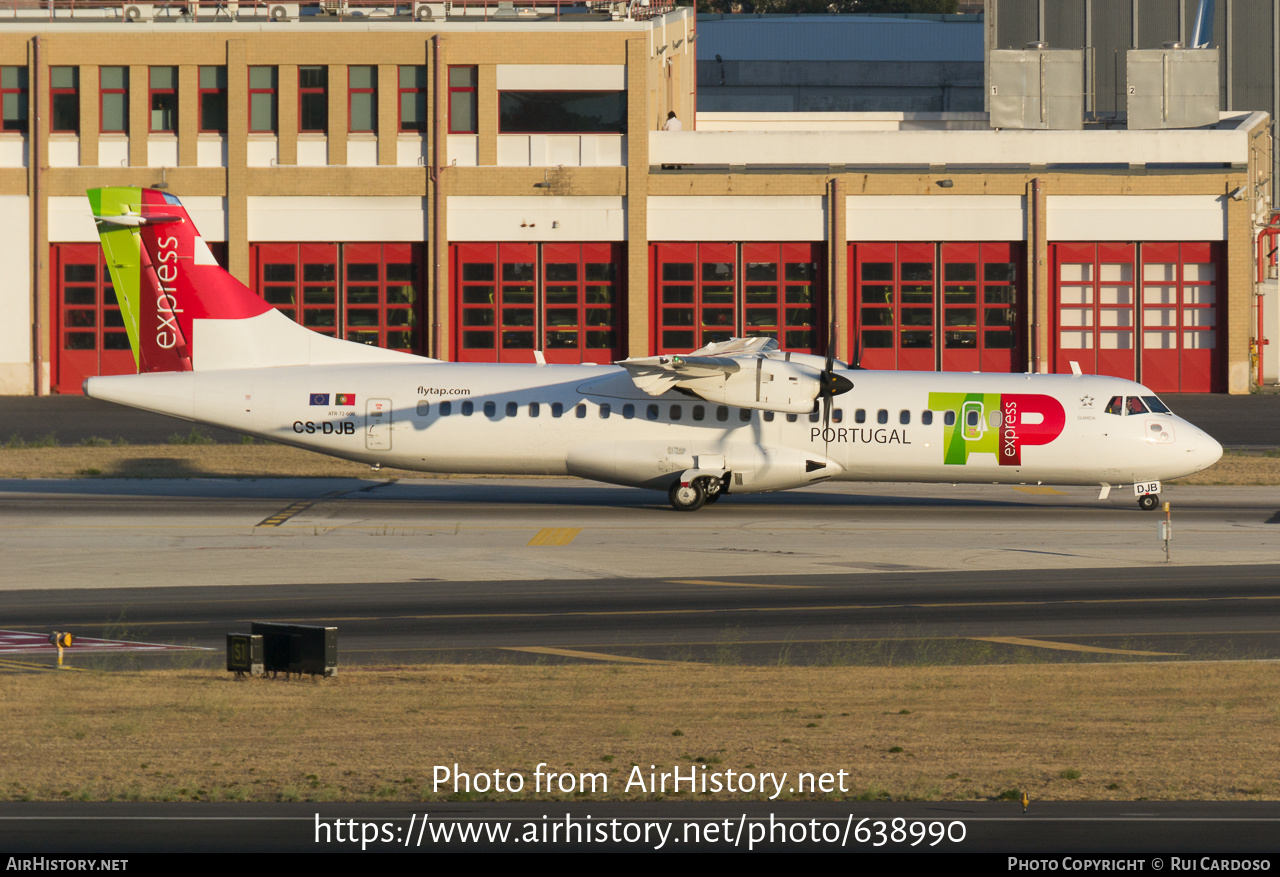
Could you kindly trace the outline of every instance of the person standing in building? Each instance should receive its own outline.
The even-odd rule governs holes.
[[[676,115],[674,111],[668,111],[667,118],[663,126],[662,130],[667,131],[682,131],[682,124]]]

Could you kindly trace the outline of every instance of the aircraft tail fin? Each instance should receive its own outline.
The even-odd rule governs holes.
[[[366,362],[423,361],[421,357],[320,335],[296,324],[219,266],[178,198],[160,190],[132,187],[119,187],[88,190],[106,259],[140,372],[204,370]]]

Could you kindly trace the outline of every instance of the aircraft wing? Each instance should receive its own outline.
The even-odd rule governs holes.
[[[769,356],[778,347],[772,338],[735,339],[710,345],[686,355],[666,355],[622,360],[615,363],[628,373],[637,388],[655,397],[676,388],[695,394],[710,402],[749,408],[797,413],[809,412],[820,391],[821,370],[800,362],[791,362]]]
[[[659,395],[676,386],[684,386],[686,382],[707,378],[723,378],[741,371],[744,364],[737,359],[726,357],[686,355],[667,355],[662,356],[628,359],[615,363],[627,371],[637,387],[650,395]]]

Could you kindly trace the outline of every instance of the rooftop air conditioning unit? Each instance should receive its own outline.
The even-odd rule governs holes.
[[[413,15],[414,19],[419,21],[436,20],[446,19],[450,4],[446,2],[414,2],[413,7]]]
[[[276,4],[271,4],[269,8],[269,16],[272,21],[288,21],[297,19],[299,14],[299,4]]]
[[[137,3],[133,4],[126,4],[123,8],[122,14],[125,21],[130,22],[152,22],[154,19],[154,5],[147,3]]]

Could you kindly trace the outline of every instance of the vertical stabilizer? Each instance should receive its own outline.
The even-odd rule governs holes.
[[[163,372],[362,362],[423,361],[421,357],[319,335],[291,321],[219,266],[177,197],[154,189],[119,187],[89,190],[89,196],[102,244],[140,372]]]

